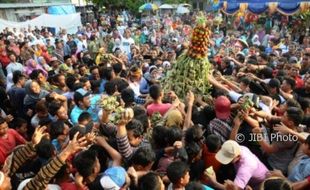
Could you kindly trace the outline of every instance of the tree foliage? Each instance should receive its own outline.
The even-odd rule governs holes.
[[[164,0],[162,1],[164,5],[164,3],[167,4],[174,4],[187,3],[190,1],[188,0]]]
[[[137,13],[140,6],[147,2],[144,0],[87,0],[87,2],[90,2],[97,6],[99,8],[105,6],[107,11],[111,10],[120,9],[127,9],[132,12],[135,13]]]

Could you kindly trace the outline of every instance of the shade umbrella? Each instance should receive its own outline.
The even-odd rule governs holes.
[[[147,3],[145,4],[140,7],[139,6],[139,11],[153,11],[158,9],[158,6],[155,4],[149,3]]]
[[[192,6],[191,5],[186,3],[182,3],[184,4],[180,4],[179,6],[186,7],[188,8]]]
[[[190,13],[190,10],[188,8],[181,6],[179,6],[176,11],[177,14],[183,14]]]
[[[168,4],[163,4],[158,8],[161,9],[174,9],[174,7],[172,5]]]

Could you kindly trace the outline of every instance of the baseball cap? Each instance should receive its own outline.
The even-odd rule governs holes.
[[[221,163],[225,165],[226,165],[233,161],[233,159],[237,157],[241,153],[241,149],[238,143],[237,142],[232,140],[225,141],[218,153],[216,153],[215,158]]]
[[[216,117],[220,119],[228,119],[230,116],[230,109],[231,103],[229,99],[225,96],[219,96],[215,101],[215,107]]]
[[[116,166],[118,167],[112,167],[107,169],[104,173],[104,175],[100,180],[101,187],[105,190],[111,190],[109,189],[118,190],[122,188],[120,187],[123,187],[126,181],[126,172],[124,168],[120,167]]]
[[[164,61],[163,64],[164,69],[165,68],[169,68],[171,64],[170,63],[169,61]]]
[[[298,63],[298,58],[293,56],[294,57],[290,57],[289,62],[289,63],[293,64],[291,63]]]
[[[74,100],[78,101],[84,99],[82,98],[86,97],[90,95],[90,93],[82,88],[79,88],[79,89],[75,91],[74,96]]]

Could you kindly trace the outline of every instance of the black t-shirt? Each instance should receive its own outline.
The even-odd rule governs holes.
[[[103,174],[101,174],[97,176],[95,180],[91,183],[86,186],[90,189],[88,190],[104,190],[101,185],[100,182],[100,180]]]
[[[214,119],[216,117],[214,108],[211,106],[205,106],[202,110],[198,110],[196,106],[193,110],[192,120],[194,124],[200,124],[206,127],[209,125],[210,121]]]
[[[310,96],[310,92],[307,92],[305,88],[300,88],[302,89],[296,89],[295,91],[298,96],[298,101],[303,98],[309,98]]]
[[[201,177],[204,172],[205,168],[205,165],[203,160],[200,160],[196,162],[191,164],[190,167],[190,173],[189,171],[190,176],[190,180],[193,181],[199,181]]]

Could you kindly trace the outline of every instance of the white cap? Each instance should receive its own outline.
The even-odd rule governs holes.
[[[0,186],[3,184],[5,176],[3,172],[0,171]]]

